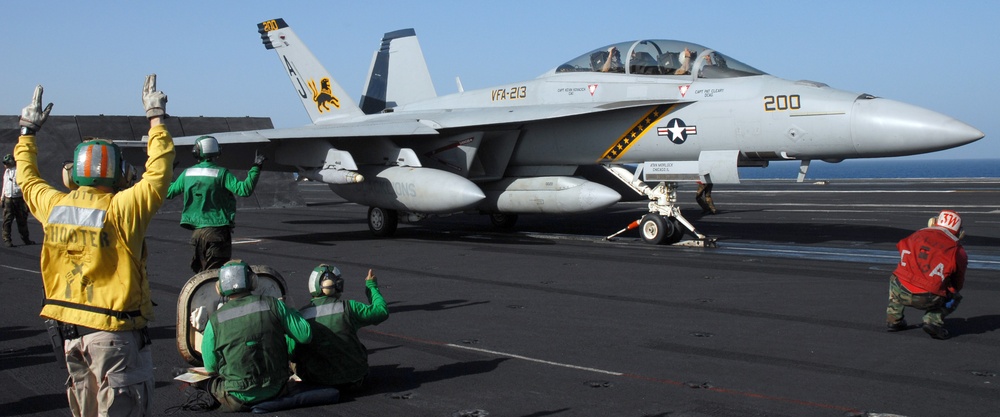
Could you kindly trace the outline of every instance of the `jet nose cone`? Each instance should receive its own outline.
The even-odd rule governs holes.
[[[971,143],[984,137],[984,132],[951,117],[919,107],[891,100],[879,98],[868,99],[860,98],[855,101],[852,116],[852,138],[855,148],[859,155],[866,157],[897,156],[924,153],[947,149]]]

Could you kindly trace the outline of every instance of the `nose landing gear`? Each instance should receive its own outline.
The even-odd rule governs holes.
[[[625,228],[607,237],[606,240],[611,240],[615,237],[629,230],[639,228],[641,237],[645,243],[703,247],[716,247],[716,239],[708,237],[698,232],[690,222],[684,218],[677,204],[677,191],[678,186],[676,182],[660,182],[656,187],[650,187],[623,168],[610,166],[605,166],[610,172],[627,184],[638,193],[646,196],[651,200],[648,204],[649,213],[631,223]],[[686,241],[682,240],[686,232],[692,234],[696,239]]]

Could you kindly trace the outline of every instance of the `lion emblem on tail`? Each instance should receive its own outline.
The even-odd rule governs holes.
[[[330,110],[329,104],[333,104],[336,108],[340,108],[339,99],[332,94],[332,90],[330,86],[330,78],[322,78],[320,81],[320,87],[317,91],[315,80],[309,80],[308,84],[313,94],[312,100],[317,104],[318,112],[323,113]]]

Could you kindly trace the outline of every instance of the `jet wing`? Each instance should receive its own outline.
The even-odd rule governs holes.
[[[451,109],[446,111],[430,112],[419,115],[422,122],[430,124],[433,120],[433,125],[441,129],[454,128],[466,128],[546,120],[590,114],[626,108],[677,103],[681,100],[631,100],[606,103],[591,103],[519,106],[499,108],[469,108]]]
[[[438,133],[435,129],[417,120],[409,119],[385,119],[381,120],[368,120],[353,122],[340,121],[336,123],[309,125],[301,127],[269,129],[250,131],[211,133],[221,144],[250,143],[265,143],[275,140],[325,138],[375,137],[384,136],[433,135]],[[199,136],[174,137],[175,145],[181,146],[193,144]]]
[[[397,116],[391,112],[348,119],[337,119],[323,123],[292,128],[281,128],[251,131],[211,133],[221,144],[237,144],[265,143],[275,140],[338,138],[389,137],[428,135],[437,135],[441,129],[462,129],[518,123],[583,115],[625,108],[674,103],[681,102],[677,100],[634,100],[597,104],[576,104],[544,105],[498,108],[467,108],[436,111],[409,112]],[[198,136],[174,137],[175,144],[179,146],[192,145]]]

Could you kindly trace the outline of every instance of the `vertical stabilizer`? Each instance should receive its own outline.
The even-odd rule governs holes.
[[[361,109],[367,114],[373,114],[388,108],[436,97],[436,93],[421,49],[413,29],[403,29],[385,34],[378,50],[374,53],[368,77],[361,100]]]
[[[262,22],[257,25],[265,48],[275,50],[310,118],[314,124],[330,119],[353,116],[364,115],[361,110],[286,23],[281,18]]]

